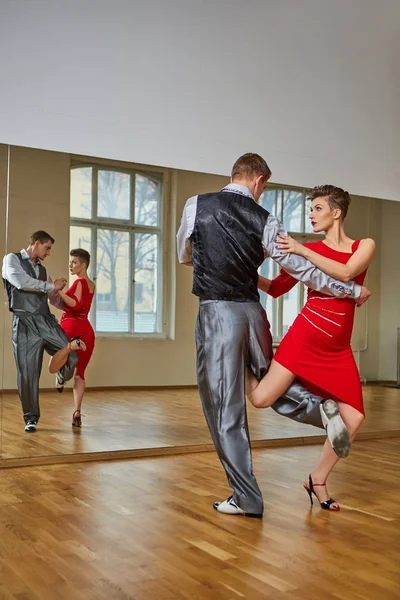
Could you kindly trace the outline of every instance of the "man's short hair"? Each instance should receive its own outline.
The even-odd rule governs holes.
[[[43,244],[49,241],[53,244],[55,243],[55,239],[49,234],[42,230],[40,230],[33,233],[30,238],[30,244],[33,245],[37,242],[39,242]]]
[[[260,155],[253,153],[246,153],[237,160],[233,166],[231,176],[232,179],[243,178],[250,179],[262,175],[266,181],[271,177],[272,173],[264,159]]]

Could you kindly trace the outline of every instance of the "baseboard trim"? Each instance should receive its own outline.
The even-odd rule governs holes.
[[[375,386],[382,387],[389,384],[396,384],[396,381],[394,380],[365,380],[365,385],[370,386]]]
[[[191,385],[170,385],[148,386],[108,386],[92,387],[88,386],[85,391],[89,392],[116,391],[150,391],[166,389],[167,390],[183,390],[181,389],[195,390],[199,388],[195,383]],[[386,385],[391,385],[396,384],[396,380],[368,380],[365,385],[383,387]],[[17,393],[17,388],[7,389],[0,390],[0,395],[3,393]],[[55,387],[46,388],[40,388],[40,393],[55,392]]]
[[[137,449],[75,454],[64,454],[47,456],[10,458],[0,459],[0,469],[77,463],[112,461],[158,457],[168,457],[172,456],[215,451],[214,444],[209,444]],[[319,445],[325,442],[326,436],[322,435],[314,436],[257,440],[253,441],[251,445],[253,450],[259,449]],[[356,442],[378,439],[400,438],[400,430],[383,430],[381,431],[359,432]]]
[[[88,386],[85,391],[88,392],[115,391],[155,391],[164,389],[167,390],[195,389],[199,389],[197,385],[173,385],[169,386],[161,385],[159,386],[112,386],[92,387]],[[54,386],[49,388],[40,388],[40,394],[45,393],[54,392],[56,388]],[[18,393],[18,391],[15,387],[14,389],[0,389],[0,398],[2,393]]]

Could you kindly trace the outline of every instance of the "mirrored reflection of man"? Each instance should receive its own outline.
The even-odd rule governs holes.
[[[65,287],[67,281],[63,278],[58,278],[52,281],[42,263],[50,253],[55,240],[50,234],[40,230],[32,233],[28,247],[17,253],[7,254],[3,260],[2,274],[8,298],[9,310],[13,313],[12,326],[12,341],[17,370],[17,380],[19,396],[21,401],[26,432],[35,432],[40,417],[39,396],[39,381],[42,365],[44,350],[52,356],[58,351],[70,345],[68,338],[49,309],[49,302],[58,308],[63,308],[62,302],[57,292]],[[64,366],[59,371],[65,382],[72,378],[78,357],[75,351],[71,351]]]

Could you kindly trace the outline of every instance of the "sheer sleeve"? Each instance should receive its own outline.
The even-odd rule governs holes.
[[[78,278],[70,287],[65,293],[68,296],[76,302],[75,306],[68,306],[65,302],[65,310],[68,312],[76,312],[81,310],[84,306],[83,301],[84,295],[83,291],[84,287],[83,280]],[[81,287],[82,291],[80,301],[76,295],[76,290],[79,283],[81,283]]]
[[[293,277],[289,274],[283,269],[281,269],[280,273],[277,277],[272,280],[268,291],[268,295],[272,296],[273,298],[277,298],[290,291],[299,281]]]

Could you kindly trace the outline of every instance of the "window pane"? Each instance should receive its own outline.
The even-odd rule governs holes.
[[[302,303],[302,307],[304,307],[307,301],[308,294],[308,290],[307,286],[304,285],[306,284],[301,284],[300,287],[302,286],[303,288],[303,294]]]
[[[288,190],[284,190],[283,207],[283,223],[288,232],[302,232],[302,222],[303,200],[303,196],[302,192]]]
[[[297,284],[294,288],[284,295],[283,300],[283,316],[282,333],[282,337],[287,333],[288,329],[300,311],[300,284]]]
[[[70,229],[70,249],[82,248],[86,250],[90,253],[92,253],[91,245],[92,239],[91,234],[93,233],[89,227],[71,226]],[[88,273],[91,278],[92,266],[90,263]],[[75,276],[70,277],[70,283],[75,279]]]
[[[273,215],[279,217],[277,213],[277,199],[280,194],[280,190],[266,189],[260,197],[259,203],[262,207]]]
[[[151,226],[158,226],[159,222],[159,210],[161,190],[160,184],[147,177],[137,174],[135,176],[135,223],[140,225]]]
[[[135,295],[134,314],[135,332],[149,333],[158,331],[157,314],[158,286],[158,263],[157,259],[158,249],[158,235],[154,234],[141,234],[135,234]]]
[[[267,316],[271,326],[271,333],[274,339],[277,339],[278,335],[278,300],[276,300],[264,292],[260,291],[260,302],[267,312]],[[277,266],[275,262],[270,259],[266,259],[259,269],[259,274],[269,279],[273,279],[277,273]]]
[[[129,306],[130,288],[129,265],[129,232],[106,229],[99,229],[97,233],[97,251],[96,312],[96,330],[104,332],[129,332]]]
[[[306,199],[305,204],[305,232],[308,233],[314,233],[311,225],[310,218],[311,209],[311,205],[310,201]]]
[[[84,218],[92,218],[92,167],[85,167],[83,168],[75,168],[71,169],[70,181],[71,185],[70,190],[70,211],[71,217]]]
[[[115,171],[98,170],[98,216],[108,218],[129,220],[131,218],[130,213],[130,175],[128,174]]]
[[[283,214],[282,203],[283,205],[282,199],[283,197],[282,190],[279,190],[278,194],[277,192],[277,206],[275,215],[282,223],[283,221]]]

